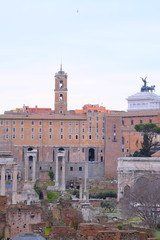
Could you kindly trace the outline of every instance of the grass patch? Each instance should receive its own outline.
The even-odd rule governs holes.
[[[51,227],[46,227],[45,230],[45,235],[49,235],[50,233],[50,231]]]
[[[54,186],[55,184],[55,182],[53,181],[48,181],[44,182],[38,182],[38,186],[41,188],[46,188],[48,186]]]

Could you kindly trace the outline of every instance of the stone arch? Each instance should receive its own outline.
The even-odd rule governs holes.
[[[60,147],[58,150],[58,152],[64,152],[65,151],[63,147]]]
[[[28,151],[32,151],[33,149],[33,147],[30,147],[26,150]]]
[[[89,151],[88,161],[95,161],[95,149],[94,148],[90,148]]]

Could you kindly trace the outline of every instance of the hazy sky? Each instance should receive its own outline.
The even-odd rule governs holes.
[[[126,98],[139,91],[143,84],[140,77],[146,77],[150,85],[156,85],[156,93],[160,94],[160,0],[0,0],[0,113],[24,105],[54,108],[54,74],[58,71],[62,60],[63,69],[68,75],[68,109],[82,108],[84,104],[90,103],[103,105],[108,109],[127,110],[127,104]]]

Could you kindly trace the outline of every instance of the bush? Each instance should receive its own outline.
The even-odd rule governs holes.
[[[118,224],[117,227],[119,230],[122,230],[122,224]]]
[[[34,185],[34,189],[35,191],[38,195],[40,200],[44,199],[43,198],[43,192],[39,189],[41,188],[37,188],[39,187],[35,184]]]
[[[54,179],[54,174],[52,170],[50,170],[49,173],[50,180],[53,181]]]
[[[47,191],[47,197],[49,201],[56,201],[58,198],[60,194],[59,192],[53,192]]]
[[[113,212],[116,206],[114,201],[108,200],[103,200],[105,201],[101,201],[101,207],[109,210],[109,212]]]
[[[108,197],[115,198],[117,198],[117,194],[113,192],[100,192],[96,194],[95,193],[93,194],[89,194],[89,198],[105,199]]]

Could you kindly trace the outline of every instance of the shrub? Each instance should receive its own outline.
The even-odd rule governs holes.
[[[118,224],[117,227],[119,230],[122,230],[122,224]]]
[[[35,184],[34,185],[34,189],[35,191],[38,195],[40,200],[44,199],[43,198],[43,192],[39,189],[41,188],[37,188],[39,187]]]
[[[109,210],[109,212],[113,212],[116,206],[114,201],[108,200],[103,200],[105,201],[101,201],[101,207]]]
[[[117,198],[117,194],[113,192],[100,192],[96,194],[95,193],[93,194],[89,194],[89,198],[105,199],[107,198],[105,197]]]
[[[50,170],[49,173],[50,180],[53,181],[54,179],[54,174],[52,170]]]
[[[56,201],[58,198],[60,194],[59,192],[53,192],[47,191],[47,197],[49,201]]]

